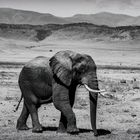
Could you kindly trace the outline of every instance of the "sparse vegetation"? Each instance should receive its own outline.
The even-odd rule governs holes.
[[[136,40],[140,39],[140,27],[138,26],[132,26],[112,27],[95,25],[90,23],[74,23],[70,24],[66,24],[62,25],[57,24],[39,25],[27,25],[19,24],[21,25],[11,24],[0,24],[0,37],[11,38],[17,38],[21,40],[28,40],[39,41],[43,40],[48,37],[51,36],[55,35],[55,37],[63,39],[70,39],[84,40],[88,39],[92,40],[103,41],[109,40],[111,41],[120,40],[124,41],[131,40]]]
[[[37,33],[36,37],[37,41],[40,41],[46,38],[46,37],[51,35],[53,33],[49,30],[37,30],[36,29]]]

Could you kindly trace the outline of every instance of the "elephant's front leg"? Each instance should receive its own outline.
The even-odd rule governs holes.
[[[59,124],[58,131],[56,132],[65,133],[67,130],[67,120],[65,116],[61,113],[60,121]],[[74,104],[75,96],[76,86],[72,86],[69,91],[69,94],[70,104],[72,108]]]
[[[73,134],[73,133],[77,133],[80,131],[77,129],[76,122],[76,118],[71,106],[69,95],[69,90],[65,87],[56,83],[53,86],[53,102],[56,108],[61,111],[62,116],[61,117],[60,121],[61,125],[63,125],[65,128],[67,125],[67,132]]]
[[[67,130],[67,120],[65,116],[64,117],[63,113],[61,113],[59,124],[59,126],[57,132],[60,133],[65,133]]]

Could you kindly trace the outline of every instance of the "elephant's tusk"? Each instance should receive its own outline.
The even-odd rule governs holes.
[[[91,89],[88,85],[84,84],[85,88],[90,92],[98,93],[99,94],[105,98],[106,98],[108,97],[103,94],[102,93],[107,91],[103,90],[97,90]]]
[[[104,90],[97,90],[91,89],[88,85],[84,84],[85,87],[88,91],[96,93],[101,93],[106,91]]]

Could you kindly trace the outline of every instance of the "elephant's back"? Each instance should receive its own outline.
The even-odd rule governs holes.
[[[48,67],[47,68],[51,67],[49,65],[49,60],[50,58],[42,56],[39,56],[31,60],[27,63],[26,63],[24,67],[29,68],[40,68],[38,67],[43,68],[44,66],[44,68]]]
[[[44,82],[50,84],[52,79],[52,73],[49,63],[49,58],[42,56],[38,56],[40,57],[37,57],[30,61],[26,64],[25,65],[22,70],[20,74],[19,80],[25,81],[29,81],[33,83],[36,82]]]

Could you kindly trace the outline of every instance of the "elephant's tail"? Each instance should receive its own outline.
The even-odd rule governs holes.
[[[22,100],[23,96],[21,94],[21,96],[20,100],[19,100],[17,105],[14,111],[15,113],[17,111]]]

